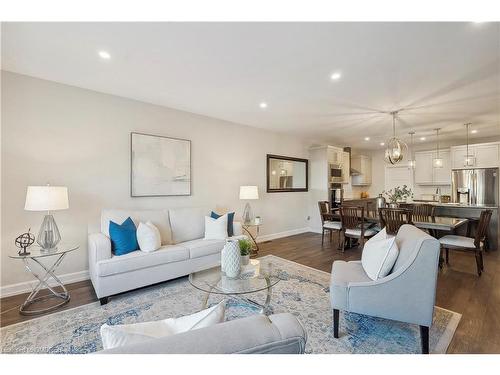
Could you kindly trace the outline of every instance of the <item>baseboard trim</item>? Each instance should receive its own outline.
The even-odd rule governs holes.
[[[27,281],[15,284],[12,284],[0,287],[0,297],[2,298],[29,292],[37,285],[38,281],[36,280]],[[58,276],[61,281],[65,284],[67,284],[86,280],[90,279],[88,270],[65,274]],[[55,285],[53,282],[49,282],[50,287]]]
[[[2,298],[24,293],[29,292],[37,285],[37,281],[35,280],[7,285],[0,287],[0,297]],[[314,231],[307,227],[301,228],[275,233],[260,236],[256,239],[258,243],[299,234]],[[86,280],[90,279],[88,270],[87,270],[66,274],[58,276],[63,283],[67,284]],[[48,283],[52,286],[54,284]]]
[[[302,228],[300,228],[271,234],[259,236],[257,239],[257,242],[260,243],[271,240],[286,237],[303,233],[310,232],[310,228],[306,227]]]

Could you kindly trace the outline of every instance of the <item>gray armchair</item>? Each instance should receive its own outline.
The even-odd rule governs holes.
[[[391,273],[387,276],[375,281],[371,280],[365,272],[360,261],[335,261],[332,267],[330,291],[331,305],[333,310],[334,332],[334,337],[339,338],[339,310],[346,311],[420,325],[422,352],[429,353],[429,329],[432,324],[439,259],[440,247],[439,241],[412,225],[406,224],[399,229],[396,239],[399,250],[399,254]]]

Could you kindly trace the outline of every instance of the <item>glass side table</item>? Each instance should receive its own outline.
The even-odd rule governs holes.
[[[67,303],[70,299],[69,293],[62,282],[55,274],[56,269],[57,269],[66,255],[70,252],[77,250],[80,246],[61,243],[55,248],[48,250],[44,250],[37,245],[33,245],[27,249],[29,255],[8,255],[13,259],[21,259],[24,263],[25,267],[38,281],[38,283],[21,306],[19,310],[22,315],[33,315],[42,314],[46,312],[54,310]],[[29,307],[36,302],[52,298],[61,299],[59,303],[44,308],[36,309],[30,309]],[[31,265],[38,264],[46,273],[42,275],[36,272]],[[53,260],[52,265],[48,266],[41,261],[42,257]],[[43,287],[47,288],[50,294],[38,296]],[[54,287],[48,284],[51,280],[55,282],[56,286]],[[55,288],[61,287],[63,292],[58,292]]]
[[[250,254],[254,256],[258,254],[259,248],[258,244],[256,240],[259,234],[260,228],[262,224],[262,220],[261,219],[257,220],[255,219],[249,222],[243,222],[242,225],[243,230],[247,233],[250,238],[252,242],[252,254]],[[252,228],[256,228],[256,234],[254,235],[252,234],[251,229]]]

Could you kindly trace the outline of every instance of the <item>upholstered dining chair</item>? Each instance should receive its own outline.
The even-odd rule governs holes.
[[[377,234],[376,230],[369,227],[372,225],[365,221],[365,211],[364,207],[348,206],[340,206],[341,226],[341,235],[342,233],[341,248],[343,253],[345,250],[345,238],[352,238],[359,239],[361,248],[364,246],[365,240]]]
[[[446,253],[446,264],[449,264],[449,250],[458,250],[468,252],[474,252],[475,256],[478,276],[480,276],[484,270],[483,255],[484,245],[486,238],[488,228],[492,214],[492,210],[483,210],[480,215],[479,221],[474,238],[455,235],[446,235],[440,238],[439,240],[441,247]]]
[[[340,232],[342,227],[341,222],[337,220],[337,221],[333,220],[329,202],[327,201],[319,201],[318,204],[320,213],[322,228],[322,247],[324,243],[324,237],[325,231],[328,231],[330,235],[330,243],[332,240],[333,232],[338,232],[338,248],[340,248]]]
[[[386,233],[390,235],[396,235],[398,232],[400,227],[405,224],[411,224],[412,220],[412,211],[408,209],[402,208],[379,208],[380,228],[386,228]]]
[[[421,345],[422,353],[429,353],[429,329],[432,325],[438,272],[439,242],[428,234],[412,225],[405,225],[401,226],[396,236],[395,240],[399,250],[399,254],[390,274],[377,280],[372,280],[366,273],[360,261],[335,261],[332,266],[330,288],[330,298],[333,311],[333,334],[335,338],[339,338],[339,310],[413,324],[420,325]]]

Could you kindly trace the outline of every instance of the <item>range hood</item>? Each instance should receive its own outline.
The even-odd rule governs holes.
[[[352,169],[351,156],[351,147],[344,147],[344,152],[347,152],[349,155],[349,160],[350,172],[350,176],[356,176],[361,175],[361,172],[353,168]]]

